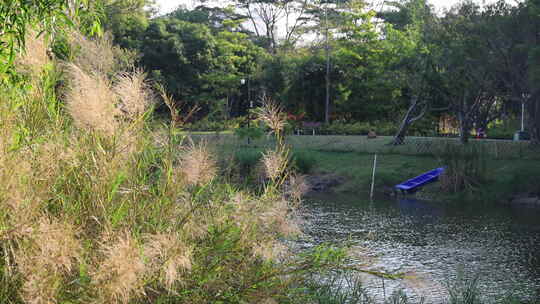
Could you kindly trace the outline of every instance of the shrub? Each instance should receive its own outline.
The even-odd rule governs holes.
[[[307,152],[301,151],[297,151],[299,152],[294,152],[292,156],[292,164],[295,169],[299,172],[303,174],[306,174],[311,173],[316,164],[316,160],[315,157],[311,154]]]
[[[234,157],[235,162],[238,166],[240,174],[245,176],[250,174],[257,165],[262,158],[262,154],[259,150],[245,149],[241,150],[235,152]]]
[[[397,130],[397,125],[393,122],[382,122],[378,121],[374,122],[361,122],[349,123],[337,121],[329,124],[324,124],[318,129],[320,134],[329,135],[367,135],[370,130],[374,130],[378,135],[384,135],[389,136],[394,135]]]
[[[235,135],[236,135],[241,139],[247,139],[247,138],[255,140],[262,138],[264,136],[265,132],[263,128],[256,126],[252,127],[246,127],[236,128],[234,131]]]
[[[494,123],[489,126],[487,130],[487,137],[495,139],[513,139],[514,133],[520,129],[519,121],[514,120],[510,120],[503,123]]]
[[[435,153],[442,165],[446,167],[445,171],[441,178],[441,186],[444,191],[453,193],[465,190],[471,192],[476,190],[487,178],[487,152],[481,145],[464,145],[452,143],[447,143],[442,146],[440,150]]]

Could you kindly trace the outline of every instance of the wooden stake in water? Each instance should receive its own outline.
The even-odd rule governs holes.
[[[374,183],[376,170],[377,162],[377,154],[375,154],[374,159],[373,166],[372,179],[370,195],[370,199],[373,199],[374,189]]]

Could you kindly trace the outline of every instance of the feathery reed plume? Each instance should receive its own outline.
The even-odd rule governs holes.
[[[269,241],[255,244],[252,250],[254,255],[262,258],[267,261],[275,260],[280,257],[284,256],[284,254],[288,251],[286,246],[281,243],[277,241]]]
[[[296,202],[301,202],[302,198],[309,190],[309,186],[304,175],[300,175],[292,174],[289,178],[288,188],[286,194]]]
[[[76,236],[76,230],[72,225],[50,220],[42,217],[35,231],[32,235],[28,247],[24,246],[18,250],[15,257],[19,271],[22,275],[24,279],[22,290],[22,296],[26,303],[37,303],[35,304],[55,303],[59,292],[63,285],[64,280],[67,275],[72,272],[81,256],[82,247]]]
[[[178,235],[172,234],[159,234],[149,236],[149,240],[145,248],[145,255],[149,258],[150,263],[158,274],[159,279],[167,289],[171,290],[174,284],[182,281],[182,274],[191,269],[192,263],[192,253],[193,249],[180,240]]]
[[[181,113],[183,111],[182,106],[178,101],[174,100],[173,96],[167,93],[165,87],[162,85],[158,85],[157,88],[165,104],[169,109],[171,117],[171,123],[172,127],[178,127],[183,125],[194,115],[200,110],[200,107],[194,106],[190,109],[182,116]]]
[[[263,153],[262,160],[263,165],[265,170],[266,177],[274,181],[278,180],[283,174],[288,165],[288,160],[287,155],[278,150],[272,150]]]
[[[108,35],[97,39],[91,39],[86,37],[77,31],[72,31],[68,35],[70,44],[77,49],[74,55],[73,62],[84,71],[91,74],[98,73],[103,75],[107,75],[113,72],[115,66],[114,49],[112,42]]]
[[[148,270],[136,240],[127,233],[111,245],[105,246],[104,251],[105,258],[100,264],[93,277],[101,296],[105,303],[110,303],[114,302],[121,303],[127,303],[133,298],[144,294],[144,278]]]
[[[263,121],[279,138],[284,128],[286,123],[286,118],[284,114],[281,106],[271,99],[269,97],[263,96],[262,99],[263,106],[258,110],[257,115],[258,119]]]
[[[195,144],[192,142],[185,150],[181,157],[180,170],[188,185],[200,185],[208,183],[217,175],[217,163],[213,156],[209,151],[206,142]]]
[[[273,202],[271,206],[267,211],[260,215],[261,225],[270,231],[275,231],[285,236],[296,235],[301,233],[298,223],[299,219],[291,217],[290,213],[293,209],[289,202],[284,199]]]
[[[117,78],[117,82],[113,89],[114,93],[118,96],[119,100],[118,109],[124,114],[123,116],[132,121],[136,120],[145,113],[153,102],[153,95],[147,82],[145,73],[142,70],[138,69],[131,73],[121,73]]]
[[[120,125],[116,118],[122,114],[115,106],[116,97],[113,91],[111,90],[109,81],[103,76],[99,74],[88,74],[75,64],[68,64],[68,69],[72,82],[69,90],[67,94],[67,108],[74,120],[76,126],[92,130],[100,131],[107,135],[112,135],[119,129]]]
[[[34,75],[38,75],[45,65],[51,62],[48,53],[48,46],[45,40],[44,35],[38,35],[35,31],[31,30],[27,34],[25,40],[25,49],[23,53],[16,59],[17,66],[22,66],[23,70],[27,70]]]

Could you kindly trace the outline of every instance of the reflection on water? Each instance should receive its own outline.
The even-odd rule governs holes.
[[[467,279],[480,274],[480,286],[483,292],[494,297],[500,297],[510,292],[519,295],[524,299],[540,299],[540,208],[528,208],[497,205],[451,204],[428,202],[407,198],[391,201],[368,202],[356,196],[328,194],[309,198],[305,204],[305,231],[309,238],[307,246],[322,242],[337,242],[350,241],[354,243],[352,251],[360,264],[368,263],[371,270],[406,273],[406,280],[390,281],[368,276],[364,277],[365,286],[369,288],[375,296],[381,298],[394,290],[403,289],[414,297],[425,297],[428,302],[436,302],[446,297],[446,285],[453,282],[460,273]]]

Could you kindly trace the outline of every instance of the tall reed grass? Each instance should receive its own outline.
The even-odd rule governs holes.
[[[309,255],[294,258],[278,239],[300,233],[294,212],[296,206],[282,190],[288,175],[286,147],[279,147],[264,157],[269,180],[262,194],[240,189],[228,180],[210,146],[202,144],[187,144],[171,131],[159,132],[151,125],[150,116],[154,95],[141,71],[114,73],[108,60],[97,64],[96,52],[111,45],[79,37],[78,59],[65,63],[51,62],[51,67],[43,67],[41,57],[36,61],[24,59],[31,67],[26,71],[31,74],[0,87],[0,303],[250,303],[291,301],[295,286],[300,286],[306,272],[329,265]],[[61,80],[65,83],[63,93],[55,89]],[[302,185],[298,179],[289,184]]]
[[[464,190],[470,192],[476,191],[487,179],[487,162],[488,156],[487,152],[482,146],[474,145],[463,145],[448,143],[440,148],[435,154],[438,158],[441,164],[445,167],[445,171],[441,179],[441,187],[444,191],[454,193]]]

